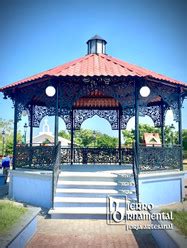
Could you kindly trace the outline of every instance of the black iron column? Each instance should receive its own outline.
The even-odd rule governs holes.
[[[179,115],[178,124],[178,133],[179,137],[178,138],[178,142],[180,146],[181,150],[180,157],[180,170],[183,170],[183,154],[182,150],[183,150],[182,133],[182,112],[181,114],[182,102],[180,89],[179,87],[178,100],[178,111]]]
[[[73,147],[74,137],[74,122],[73,117],[74,119],[73,110],[71,110],[71,163],[72,165],[74,161],[72,160],[74,160],[73,157],[73,151],[74,145]]]
[[[56,90],[56,95],[55,110],[55,131],[54,129],[55,141],[54,139],[55,147],[58,143],[58,131],[59,127],[58,116],[59,102],[58,104],[59,99],[57,98],[59,98],[58,85],[57,83]]]
[[[135,146],[137,158],[136,160],[137,164],[137,169],[139,173],[139,90],[140,88],[138,84],[137,86],[138,81],[136,81],[135,86]]]
[[[119,133],[118,137],[119,141],[118,139],[119,143],[118,141],[119,156],[119,165],[121,165],[122,161],[121,146],[121,117],[122,113],[121,108],[119,108],[118,115],[118,125]]]
[[[30,147],[32,147],[33,139],[33,105],[31,105],[30,110]]]
[[[29,165],[31,168],[32,162],[32,150],[33,136],[33,106],[31,103],[30,110],[30,152]]]
[[[13,163],[12,161],[13,165],[13,170],[15,170],[16,166],[16,159],[17,153],[16,155],[17,151],[16,153],[17,137],[17,131],[18,115],[18,104],[17,93],[15,97],[14,112],[14,130],[13,145]]]
[[[160,105],[161,109],[161,132],[162,146],[166,145],[165,144],[165,127],[164,129],[165,123],[164,117],[165,109],[163,100],[161,100],[161,107]]]

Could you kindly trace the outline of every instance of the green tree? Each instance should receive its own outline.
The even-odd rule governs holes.
[[[81,130],[76,130],[74,134],[74,141],[78,146],[83,147],[90,147],[109,148],[113,148],[117,147],[118,142],[117,138],[109,136],[110,135],[99,133],[101,132],[91,130],[89,129],[79,129]],[[66,138],[70,140],[70,133],[63,130],[59,132],[59,136]]]
[[[94,146],[94,142],[96,142],[96,136],[94,137],[93,131],[88,129],[80,129],[80,130],[75,132],[75,143],[76,143],[81,147],[92,147]]]
[[[100,134],[99,136],[98,134],[97,142],[97,144],[96,142],[98,148],[116,148],[118,144],[118,139],[114,137],[112,137],[106,134]]]
[[[130,147],[132,147],[134,140],[134,134],[133,130],[128,131],[130,130],[123,130],[122,133],[124,140],[124,145]]]
[[[172,126],[165,126],[165,143],[168,144],[177,144],[178,142],[178,131],[173,130],[171,127]]]
[[[183,146],[184,150],[187,150],[187,129],[183,129],[182,134],[183,142]]]
[[[1,134],[3,129],[4,131],[5,129],[5,136],[4,153],[7,154],[12,155],[13,153],[13,121],[11,120],[5,120],[1,118],[0,119],[0,153],[2,156],[3,148],[3,139]],[[17,142],[21,142],[22,138],[21,134],[19,131],[17,137]]]
[[[144,133],[159,133],[160,139],[161,137],[161,130],[160,128],[156,128],[147,124],[141,124],[139,125],[140,139],[140,143],[142,143],[144,142],[143,137]],[[172,143],[177,144],[178,142],[178,132],[173,130],[172,130],[171,126],[165,126],[165,142],[166,144],[170,144]],[[123,130],[122,133],[124,138],[125,144],[125,145],[130,146],[133,144],[134,140],[134,130],[129,130],[131,131],[126,130]]]
[[[61,130],[58,135],[63,138],[70,140],[70,132],[64,131],[66,130]]]
[[[1,118],[0,119],[0,154],[2,155],[3,152],[6,153],[9,151],[13,150],[12,149],[12,147],[11,149],[13,141],[12,139],[11,141],[11,136],[13,140],[12,134],[13,121],[11,120],[5,120]],[[2,133],[3,129],[5,131],[4,144],[4,148],[3,145],[3,140]]]

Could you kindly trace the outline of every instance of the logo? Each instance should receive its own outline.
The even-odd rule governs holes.
[[[125,195],[119,194],[114,194],[116,195],[108,196],[107,201],[107,224],[116,224],[122,224],[124,225],[126,220],[125,215],[126,217],[126,212],[127,198]]]

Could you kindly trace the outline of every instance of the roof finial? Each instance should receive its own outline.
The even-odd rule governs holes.
[[[106,52],[106,46],[107,42],[104,39],[97,35],[96,35],[87,41],[88,47],[88,54],[102,54],[100,53],[105,54]]]

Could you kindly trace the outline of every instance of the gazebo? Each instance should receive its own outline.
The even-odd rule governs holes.
[[[181,109],[184,98],[187,94],[187,84],[112,57],[106,54],[106,46],[107,42],[102,38],[97,35],[87,41],[87,55],[83,57],[70,62],[3,87],[0,90],[4,94],[4,98],[11,98],[14,104],[14,136],[13,169],[19,168],[28,169],[54,169],[55,160],[61,164],[105,164],[118,165],[134,164],[135,179],[137,179],[139,174],[143,172],[166,170],[182,170],[182,136]],[[79,130],[83,121],[96,115],[107,120],[110,124],[113,130],[119,130],[119,143],[118,148],[109,149],[87,148],[79,148],[73,146],[74,136],[74,130]],[[38,146],[33,146],[32,142],[33,136],[33,127],[39,127],[41,121],[46,115],[55,117],[55,135],[54,146],[46,147]],[[155,127],[161,128],[161,146],[147,147],[139,143],[139,115],[143,116],[147,115],[153,120]],[[166,113],[170,108],[173,111],[174,119],[178,124],[178,144],[171,146],[165,145],[165,134],[164,130]],[[28,116],[30,131],[30,144],[26,146],[22,145],[17,145],[17,125],[23,114]],[[135,130],[134,134],[135,144],[134,149],[121,148],[121,130],[125,129],[129,120],[134,116],[135,118]],[[58,122],[60,116],[66,124],[66,129],[71,131],[71,147],[59,149],[58,140]],[[57,155],[61,156],[61,163],[57,160]]]

